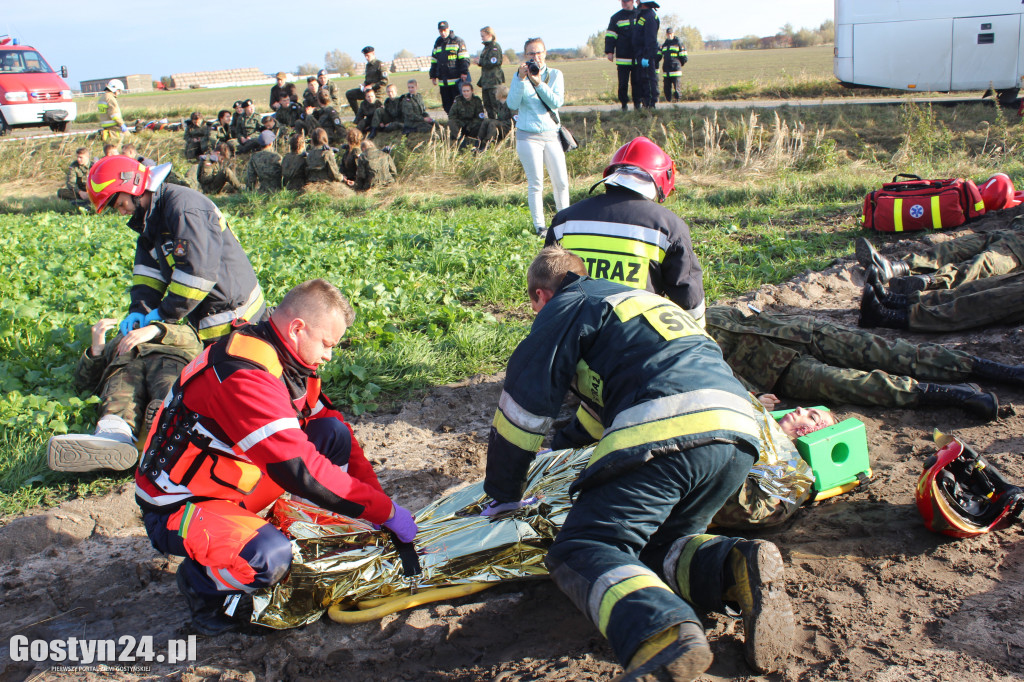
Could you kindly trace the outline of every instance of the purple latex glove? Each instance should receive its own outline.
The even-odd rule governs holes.
[[[418,530],[417,526],[410,512],[406,509],[397,504],[393,503],[393,513],[391,518],[383,523],[382,526],[394,532],[400,542],[410,542],[414,540]]]
[[[484,508],[480,515],[486,517],[492,517],[502,513],[516,510],[531,505],[536,504],[539,499],[535,496],[518,501],[503,503],[493,501]]]

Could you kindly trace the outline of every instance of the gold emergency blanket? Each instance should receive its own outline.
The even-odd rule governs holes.
[[[419,528],[415,544],[422,572],[414,578],[404,577],[402,562],[388,534],[375,530],[371,524],[290,500],[279,500],[272,509],[269,520],[292,537],[293,563],[288,579],[255,595],[252,622],[280,630],[317,621],[330,605],[338,604],[347,609],[360,602],[396,596],[430,588],[477,583],[494,583],[511,579],[543,578],[548,575],[542,559],[571,507],[569,488],[589,459],[593,448],[542,453],[536,457],[529,470],[524,498],[538,497],[536,504],[490,518],[478,516],[488,499],[480,482],[462,488],[425,507],[414,515]],[[784,520],[808,497],[814,476],[764,408],[757,412],[763,421],[761,457],[738,494],[742,499],[733,512],[755,526],[761,516],[768,524]]]

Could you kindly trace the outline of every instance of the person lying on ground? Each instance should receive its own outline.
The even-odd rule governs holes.
[[[70,434],[53,436],[48,443],[47,460],[50,470],[66,472],[84,472],[103,469],[126,470],[135,466],[139,455],[136,443],[180,372],[203,349],[198,337],[191,326],[155,322],[123,334],[117,334],[107,343],[105,334],[119,326],[116,319],[104,318],[97,321],[91,329],[91,343],[79,360],[75,374],[76,390],[97,395],[101,398],[98,408],[99,420],[93,434]]]
[[[890,340],[862,330],[845,327],[805,315],[759,312],[750,315],[730,306],[709,306],[706,313],[707,331],[718,343],[726,360],[742,383],[757,394],[776,393],[792,400],[902,408],[937,406],[958,407],[987,420],[996,419],[999,401],[994,393],[983,392],[968,381],[983,380],[1024,386],[1024,366],[1008,366],[936,344]]]

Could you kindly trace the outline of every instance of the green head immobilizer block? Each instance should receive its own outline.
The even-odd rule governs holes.
[[[816,479],[814,486],[816,491],[826,491],[858,480],[860,474],[870,477],[870,467],[865,426],[860,420],[850,418],[831,426],[811,433],[793,440],[801,456],[811,467]],[[791,410],[771,412],[774,418],[778,419]]]

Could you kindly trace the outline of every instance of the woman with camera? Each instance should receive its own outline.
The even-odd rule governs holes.
[[[569,205],[568,177],[564,153],[558,135],[557,109],[564,103],[564,80],[561,71],[545,66],[545,43],[538,37],[527,41],[524,48],[526,62],[521,64],[509,88],[507,107],[518,112],[516,123],[516,150],[527,177],[529,207],[535,231],[540,235],[546,232],[543,202],[543,172],[546,165],[553,188],[556,210],[561,210]]]

